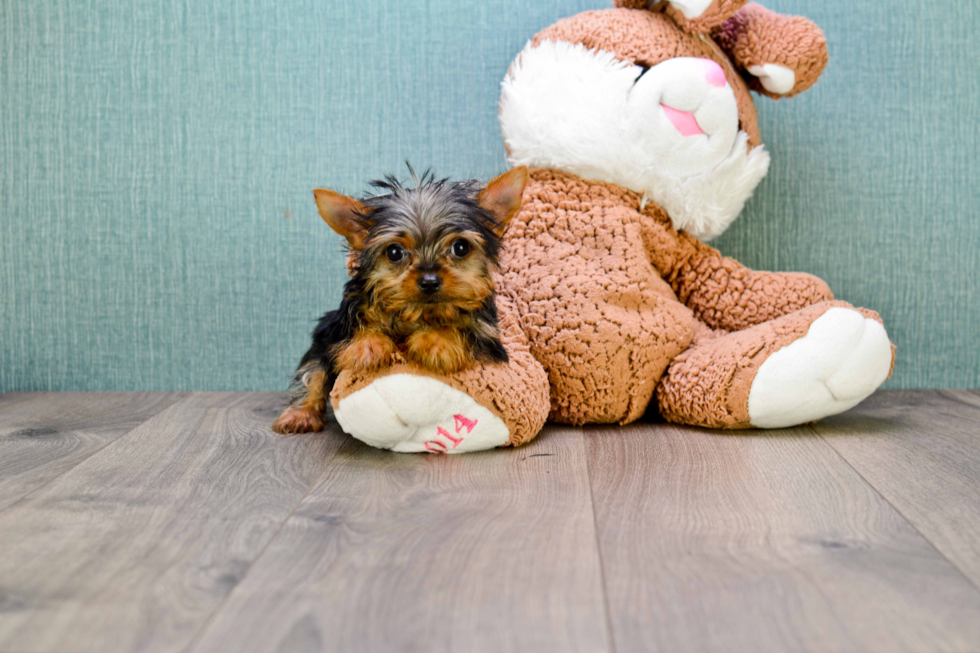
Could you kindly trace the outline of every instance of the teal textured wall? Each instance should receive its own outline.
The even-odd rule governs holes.
[[[609,4],[603,0],[402,0],[125,0],[0,0],[0,391],[38,389],[281,389],[306,345],[313,318],[338,301],[344,273],[338,240],[318,218],[310,191],[316,184],[357,193],[367,179],[401,167],[405,158],[451,176],[491,176],[506,164],[496,118],[497,86],[513,56],[536,31],[561,17]],[[771,9],[810,16],[827,32],[832,60],[820,85],[794,101],[758,100],[763,138],[773,154],[772,169],[739,220],[715,245],[752,267],[813,272],[828,280],[840,298],[881,311],[899,354],[892,387],[980,386],[980,45],[980,8],[973,2],[768,0]]]

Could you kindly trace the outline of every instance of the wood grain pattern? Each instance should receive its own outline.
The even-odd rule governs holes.
[[[659,424],[579,429],[551,427],[529,446],[455,457],[393,454],[364,446],[334,430],[324,435],[281,439],[268,430],[285,397],[274,393],[0,395],[0,489],[28,488],[32,473],[45,480],[0,511],[0,652],[71,652],[428,651],[980,651],[980,590],[976,587],[980,534],[980,393],[968,391],[894,391],[879,393],[857,409],[809,428],[731,435]]]
[[[0,395],[0,511],[32,491],[76,465],[100,449],[183,397],[183,393],[68,392],[64,393],[12,393]]]
[[[323,477],[233,593],[195,651],[495,651],[608,651],[608,641],[583,441],[579,429],[550,428],[526,447],[459,456],[403,455],[374,450],[352,440],[338,454]]]
[[[852,411],[816,424],[814,429],[887,500],[980,588],[980,392],[964,390],[941,390],[937,391],[887,391],[878,393]]]
[[[276,393],[238,394],[196,394],[169,407],[14,506],[0,513],[0,651],[177,651],[183,649],[248,568],[319,475],[343,439],[335,433],[316,437],[281,439],[268,430],[284,398]]]
[[[980,593],[821,439],[807,428],[749,435],[727,434],[659,424],[616,428],[588,428],[586,434],[598,529],[615,649],[622,651],[972,651],[980,648]]]

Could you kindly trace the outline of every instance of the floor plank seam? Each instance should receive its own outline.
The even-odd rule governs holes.
[[[154,413],[128,430],[94,450],[76,463],[34,488],[22,496],[13,503],[0,509],[0,514],[20,505],[41,489],[45,488],[61,478],[110,446],[130,436],[134,432],[145,424],[165,411],[189,398],[185,396],[178,399]]]
[[[609,603],[609,593],[607,587],[606,576],[599,534],[598,520],[596,512],[596,504],[594,494],[593,476],[591,460],[588,454],[585,429],[580,427],[579,430],[585,455],[587,473],[589,484],[590,505],[592,513],[596,554],[598,558],[601,587],[603,599],[604,614],[610,653],[616,653],[614,634],[611,619],[611,611]]]
[[[190,640],[184,651],[189,652],[194,650],[213,623],[215,619],[219,616],[234,593],[240,587],[256,564],[260,560],[288,522],[309,495],[319,484],[329,469],[333,461],[341,450],[347,445],[352,438],[345,433],[345,440],[337,448],[325,463],[321,472],[311,484],[282,521],[278,527],[251,562],[245,571]],[[312,435],[322,437],[325,432]]]
[[[849,461],[833,444],[829,439],[823,436],[815,425],[811,424],[807,427],[832,449],[836,455],[877,495],[884,501],[937,553],[942,559],[947,561],[965,581],[980,594],[980,588],[960,566],[943,553],[935,543],[886,496]]]

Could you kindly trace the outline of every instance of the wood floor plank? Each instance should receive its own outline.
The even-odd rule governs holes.
[[[392,454],[350,440],[332,461],[328,471],[252,568],[193,650],[210,652],[325,651],[608,651],[608,640],[583,441],[580,429],[549,428],[526,447],[454,456]]]
[[[969,390],[913,391],[892,390],[878,393],[852,411],[816,424],[814,429],[909,521],[980,588],[980,394]]]
[[[60,651],[112,653],[118,651],[182,651],[224,599],[318,477],[344,439],[336,433],[307,437],[279,438],[268,429],[284,399],[279,393],[200,393],[172,405],[39,490],[0,513],[0,651]]]
[[[34,392],[0,394],[0,511],[39,487],[78,464],[100,449],[182,398],[187,393],[165,392]]]
[[[585,429],[599,540],[615,648],[620,651],[975,651],[980,649],[980,593],[819,437],[807,428],[765,433],[731,434],[661,424]]]

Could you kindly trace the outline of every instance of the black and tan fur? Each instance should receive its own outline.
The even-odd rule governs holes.
[[[339,371],[372,372],[389,365],[397,356],[435,373],[452,374],[475,362],[504,363],[508,357],[499,337],[492,273],[497,264],[501,235],[508,222],[518,212],[528,176],[527,169],[519,166],[482,187],[477,180],[463,181],[435,180],[431,174],[412,175],[415,185],[409,189],[390,176],[371,185],[382,192],[360,201],[322,188],[314,191],[321,217],[350,244],[352,276],[345,286],[340,308],[322,316],[312,335],[312,346],[302,359],[294,379],[294,398],[272,428],[281,434],[321,430],[327,399]]]

